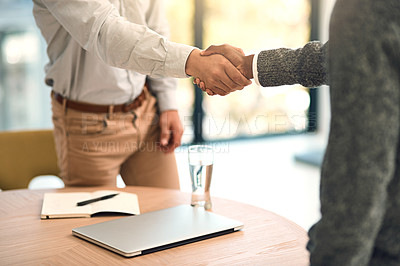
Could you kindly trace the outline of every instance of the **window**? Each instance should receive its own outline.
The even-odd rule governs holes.
[[[15,1],[0,1],[0,113],[0,130],[12,130],[34,128],[51,128],[50,99],[50,90],[44,83],[44,72],[43,67],[47,59],[45,55],[45,45],[35,24],[32,14],[32,1],[24,0],[17,0]]]
[[[206,0],[189,1],[185,0],[169,0],[166,1],[173,41],[193,44],[194,35],[191,34],[194,18],[193,12],[201,13],[203,30],[202,37],[204,49],[210,45],[227,43],[242,48],[246,54],[255,53],[265,49],[271,49],[283,47],[294,48],[302,47],[309,40],[310,34],[310,23],[311,3],[307,0],[254,0],[240,1],[222,0],[218,1]],[[191,123],[192,118],[200,117],[202,125],[196,129],[201,133],[197,140],[219,140],[243,137],[250,137],[291,132],[303,132],[309,127],[310,96],[309,89],[298,85],[269,88],[261,88],[254,84],[239,92],[236,92],[224,97],[216,96],[210,97],[197,92],[193,93],[193,84],[184,81],[180,84],[179,95],[182,119],[185,127],[184,142],[190,141],[196,133]],[[193,116],[193,105],[196,100],[202,105]]]
[[[171,29],[171,40],[182,43],[196,45],[205,48],[212,44],[228,43],[241,48],[248,54],[262,50],[283,47],[297,48],[302,46],[309,40],[310,26],[311,2],[319,2],[307,0],[251,0],[243,1],[221,0],[217,1],[207,0],[164,0]],[[182,142],[222,140],[241,137],[252,137],[291,132],[302,132],[310,127],[310,111],[314,103],[309,89],[297,85],[271,88],[260,88],[254,84],[241,91],[225,97],[216,96],[212,97],[204,95],[199,89],[195,90],[190,79],[179,79],[178,99],[181,116],[185,131]],[[43,67],[47,60],[45,53],[45,45],[35,25],[32,15],[32,2],[25,0],[1,2],[0,39],[0,130],[10,129],[51,127],[49,89],[43,82],[44,74]]]

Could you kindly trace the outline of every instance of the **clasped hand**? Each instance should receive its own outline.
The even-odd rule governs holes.
[[[224,96],[234,91],[243,89],[246,86],[250,85],[251,83],[250,79],[253,78],[252,69],[252,61],[254,55],[246,56],[240,48],[238,48],[225,44],[218,46],[210,46],[206,51],[194,50],[189,57],[187,62],[186,71],[187,74],[195,77],[194,82],[201,89],[209,95],[220,95]]]

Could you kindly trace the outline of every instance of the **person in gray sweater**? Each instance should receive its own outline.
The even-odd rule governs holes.
[[[309,87],[330,84],[331,112],[331,122],[329,139],[323,162],[321,173],[320,196],[322,217],[309,231],[309,241],[307,248],[310,252],[310,265],[377,265],[381,266],[400,265],[400,60],[400,1],[396,0],[379,1],[373,0],[338,0],[331,15],[329,43],[311,42],[299,50],[281,49],[264,51],[257,55],[243,56],[240,50],[227,45],[210,47],[204,54],[219,53],[225,54],[248,77],[254,78],[263,86],[273,86],[298,83]]]

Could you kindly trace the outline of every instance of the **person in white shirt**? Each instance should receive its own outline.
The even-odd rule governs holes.
[[[180,188],[173,150],[179,145],[183,131],[177,110],[177,105],[175,97],[176,82],[175,78],[200,77],[219,94],[224,95],[252,83],[222,56],[218,55],[208,58],[200,57],[200,50],[190,46],[172,42],[167,39],[168,29],[162,2],[158,0],[138,1],[98,0],[85,1],[81,0],[33,0],[33,16],[48,46],[47,51],[49,62],[45,68],[45,83],[52,87],[52,105],[55,141],[61,176],[66,186],[114,185],[119,172],[127,185],[159,186],[173,188]]]

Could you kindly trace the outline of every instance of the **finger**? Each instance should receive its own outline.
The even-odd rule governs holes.
[[[209,95],[219,95],[223,96],[228,94],[230,90],[229,88],[220,81],[216,81],[212,84],[216,84],[213,86],[208,86],[204,88],[204,91]]]
[[[252,82],[243,75],[238,69],[233,66],[228,66],[225,68],[225,72],[226,74],[234,84],[236,84],[237,87],[241,87],[242,88],[251,84]],[[229,86],[233,86],[235,85],[227,84]]]
[[[243,55],[245,55],[244,51],[240,48],[227,44],[222,44],[224,45],[220,45],[219,47],[221,51],[225,51],[225,52],[230,50],[234,50],[238,52]]]
[[[210,96],[214,96],[215,94],[215,93],[208,89],[206,89],[206,93]]]
[[[219,53],[220,50],[219,47],[220,46],[213,45],[209,46],[206,50],[202,50],[199,55],[206,56],[214,54]]]
[[[202,80],[198,86],[204,91],[205,91],[206,87],[204,82]]]
[[[171,150],[175,150],[175,148],[179,147],[181,144],[181,140],[183,133],[183,129],[181,132],[181,130],[179,131],[174,131],[173,135],[172,133],[173,146],[172,144],[173,149]]]
[[[222,95],[226,95],[227,93],[230,89],[220,81],[220,78],[216,76],[216,77],[209,80],[206,87],[205,82],[201,82],[200,85],[201,90],[205,91],[206,92],[210,95],[207,91],[212,91],[214,96],[214,94]],[[223,78],[226,78],[226,75],[224,75],[225,77]],[[222,75],[222,74],[223,73],[219,74]]]
[[[171,134],[169,130],[165,131],[163,131],[161,132],[160,141],[160,145],[163,147],[168,146],[170,140]]]
[[[172,152],[178,147],[181,145],[181,140],[183,133],[183,129],[177,129],[173,131],[172,130],[170,137],[170,141],[167,145],[162,148],[163,152],[168,153]]]
[[[198,85],[201,90],[205,92],[210,96],[214,96],[215,94],[213,91],[205,87],[205,83],[201,81],[200,84],[201,85]]]
[[[194,78],[193,83],[193,84],[198,85],[200,82],[200,80],[198,77]]]
[[[224,89],[225,93],[226,94],[219,94],[222,96],[228,95],[228,94],[237,90],[241,90],[242,88],[243,87],[239,86],[236,84],[227,76],[227,77],[220,81],[221,85],[220,85],[223,91]]]
[[[219,75],[219,80],[215,81],[216,85],[214,85],[224,92],[217,92],[217,94],[222,95],[226,95],[234,91],[243,89],[244,86],[235,82],[232,78],[233,77],[237,75],[242,75],[238,70],[231,65],[232,66],[229,66],[225,69],[224,70],[223,74]],[[212,87],[212,91],[216,92],[217,91],[213,88]]]
[[[231,91],[223,82],[219,81],[218,83],[219,83],[218,87],[209,88],[205,89],[211,91],[212,95],[217,95],[224,96],[230,93]]]
[[[160,120],[160,131],[161,129],[160,136],[160,145],[163,146],[167,146],[169,142],[171,133],[170,134],[170,129],[169,131],[167,121],[163,120]]]
[[[238,66],[243,60],[242,56],[246,56],[245,55],[244,51],[240,48],[239,48],[226,44],[218,46],[212,45],[208,48],[200,53],[203,56],[207,56],[215,54],[220,54],[224,56],[236,66]]]
[[[174,149],[174,144],[172,141],[170,142],[166,145],[162,146],[161,147],[162,152],[166,153],[170,153],[170,152],[174,151],[175,147]],[[173,135],[174,134],[171,134],[171,138]]]
[[[204,56],[208,56],[214,54],[225,54],[229,53],[229,47],[228,47],[221,45],[212,45],[205,50],[201,51],[200,55]]]
[[[205,92],[206,90],[205,85],[204,87],[204,83],[201,83],[197,85],[198,88]]]
[[[226,73],[224,69],[220,69],[223,71],[217,74],[214,78],[210,79],[209,83],[205,89],[207,89],[211,90],[214,94],[218,94],[219,95],[224,96],[235,90],[242,89],[242,86],[235,84],[231,79]],[[237,68],[235,68],[229,63],[235,70]]]

